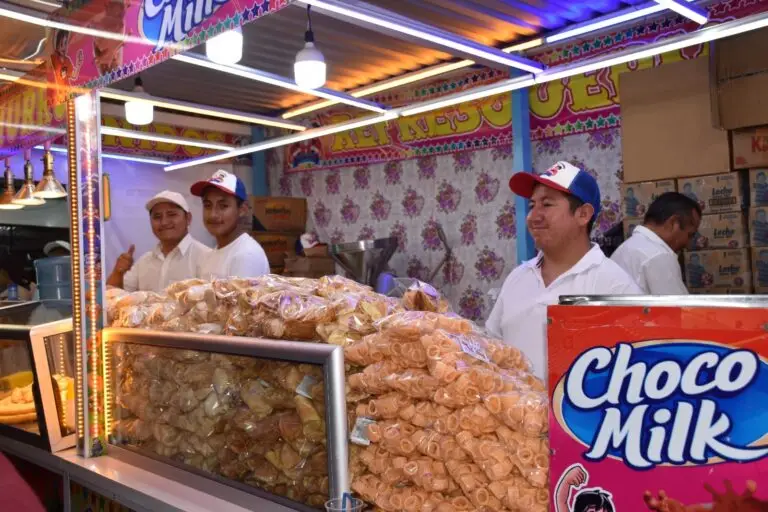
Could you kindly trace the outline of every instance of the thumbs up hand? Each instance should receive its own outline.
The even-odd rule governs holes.
[[[115,271],[122,275],[132,268],[134,260],[135,245],[131,245],[126,253],[125,252],[118,257],[115,267]]]

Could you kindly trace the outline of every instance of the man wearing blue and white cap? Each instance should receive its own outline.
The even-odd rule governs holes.
[[[510,181],[510,187],[514,193],[531,200],[526,224],[539,252],[537,256],[515,268],[505,281],[497,301],[485,325],[490,332],[524,352],[531,361],[535,375],[547,380],[547,306],[557,304],[561,295],[607,295],[640,294],[641,290],[628,274],[615,263],[606,257],[598,246],[590,241],[590,233],[600,209],[601,202],[598,184],[592,176],[567,162],[559,162],[539,175],[525,172],[515,174]]]
[[[247,233],[243,233],[240,227],[240,218],[249,214],[245,185],[237,176],[220,169],[208,180],[195,183],[191,188],[191,193],[203,199],[203,221],[206,228],[216,240],[217,246],[202,261],[198,271],[198,276],[204,279],[235,277],[256,277],[269,273],[270,269],[266,254],[261,246]]]

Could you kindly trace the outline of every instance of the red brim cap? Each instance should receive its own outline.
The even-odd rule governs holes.
[[[533,190],[536,184],[540,184],[552,189],[560,191],[568,194],[572,194],[569,190],[557,184],[550,180],[529,172],[518,172],[510,178],[509,186],[513,193],[522,197],[530,199],[533,193]]]
[[[198,197],[202,197],[204,193],[205,189],[211,187],[216,188],[228,195],[236,197],[236,195],[232,193],[232,191],[225,187],[216,184],[209,181],[200,181],[193,184],[190,190],[191,194]]]

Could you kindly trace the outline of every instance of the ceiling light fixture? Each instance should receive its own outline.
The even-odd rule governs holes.
[[[179,162],[165,167],[165,171],[171,171],[232,158],[243,155],[253,153],[302,141],[368,126],[398,118],[398,113],[393,110],[380,115],[365,117],[325,127],[314,128],[299,134],[293,134],[255,143],[223,153]]]
[[[53,156],[50,149],[51,145],[49,142],[44,145],[43,164],[44,173],[41,180],[37,185],[34,195],[35,197],[45,199],[57,199],[67,197],[67,192],[63,186],[54,175],[54,167]]]
[[[294,78],[297,85],[311,89],[317,89],[325,85],[327,73],[325,59],[319,49],[315,46],[311,20],[311,5],[307,5],[307,28],[304,39],[305,43],[304,47],[297,53],[294,64]]]
[[[13,202],[14,204],[26,206],[36,206],[45,204],[46,200],[35,196],[35,192],[36,188],[34,183],[33,170],[31,162],[31,150],[25,150],[24,155],[25,160],[24,171],[24,182],[23,184],[14,197]]]
[[[325,88],[311,89],[297,85],[294,80],[270,73],[237,64],[233,65],[223,65],[215,63],[202,56],[193,54],[178,54],[171,58],[175,60],[238,76],[244,78],[280,87],[302,93],[316,96],[346,104],[354,107],[379,113],[384,113],[387,109],[373,102],[355,98],[344,93]]]
[[[449,32],[437,29],[431,26],[423,24],[367,3],[355,0],[300,0],[300,3],[313,6],[317,10],[348,20],[352,20],[379,29],[415,38],[483,60],[533,73],[541,73],[545,67],[537,62],[517,56],[507,54],[498,49],[483,45]]]
[[[148,157],[142,157],[110,153],[101,153],[101,157],[106,159],[126,161],[166,166],[171,164],[170,161],[158,158]],[[51,146],[50,151],[65,154],[69,153],[64,146]],[[42,146],[35,146],[34,149],[39,150],[45,149]]]
[[[683,2],[679,0],[654,0],[660,5],[665,8],[669,9],[701,25],[708,23],[708,12],[693,5],[687,5]]]
[[[242,59],[243,53],[243,36],[241,27],[237,27],[229,31],[221,33],[206,41],[205,46],[206,56],[214,62],[222,64],[236,64]]]
[[[140,131],[128,130],[114,127],[102,126],[100,131],[102,136],[112,136],[130,139],[146,140],[201,148],[217,150],[228,151],[235,149],[232,145],[190,138],[172,136]]]
[[[282,120],[277,118],[222,108],[197,104],[183,101],[152,96],[144,94],[138,98],[157,107],[211,117],[253,124],[271,126],[293,130],[302,131],[307,128],[302,125]],[[99,95],[104,98],[127,102],[137,98],[136,93],[112,89],[99,90]]]
[[[141,98],[145,93],[143,87],[143,83],[139,75],[137,76],[134,83],[133,92],[136,98],[125,102],[125,118],[131,124],[139,126],[151,124],[153,120],[154,109],[153,104]]]
[[[2,194],[0,194],[0,210],[16,210],[24,208],[24,205],[13,203],[15,195],[14,177],[11,170],[10,159],[6,158],[5,161],[4,179],[5,187]]]

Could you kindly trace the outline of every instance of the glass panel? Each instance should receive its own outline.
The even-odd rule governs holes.
[[[28,342],[21,340],[5,340],[0,340],[0,424],[11,426],[33,433],[39,434],[33,388],[34,376],[32,369],[32,359]]]
[[[44,338],[46,353],[51,374],[52,385],[58,418],[62,437],[75,433],[76,418],[75,407],[74,339],[72,331]]]
[[[47,301],[39,302],[29,303],[10,308],[0,309],[0,325],[11,325],[36,326],[73,317],[72,316],[72,304],[68,301]]]
[[[143,453],[169,459],[215,476],[245,484],[312,506],[321,507],[328,498],[328,479],[323,372],[322,366],[272,361],[250,357],[113,342],[114,396],[112,443],[134,448]]]

